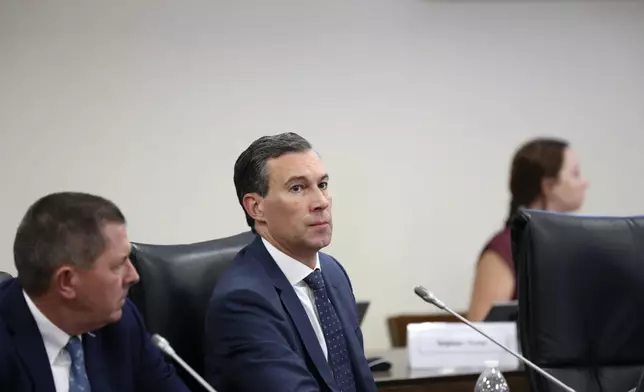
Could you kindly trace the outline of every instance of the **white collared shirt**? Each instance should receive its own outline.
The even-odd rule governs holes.
[[[23,290],[23,295],[37,325],[41,334],[48,358],[52,373],[56,392],[69,392],[69,375],[71,363],[71,358],[65,347],[70,339],[70,335],[63,331],[55,325],[40,311],[27,294]]]
[[[267,250],[292,286],[300,301],[309,319],[325,357],[328,361],[328,354],[327,347],[316,306],[313,292],[303,279],[313,272],[314,270],[284,253],[262,238],[262,240]],[[320,269],[319,257],[316,253],[316,268]]]

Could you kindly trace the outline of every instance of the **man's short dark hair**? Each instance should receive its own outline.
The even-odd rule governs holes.
[[[36,296],[43,294],[49,289],[53,274],[60,266],[69,265],[90,268],[94,262],[104,251],[106,246],[103,229],[107,223],[126,224],[125,217],[114,203],[104,198],[86,193],[68,192],[51,193],[38,200],[28,209],[19,226],[15,238],[13,250],[15,264],[22,287],[28,294]]]
[[[269,159],[276,158],[288,153],[303,152],[313,149],[311,145],[307,140],[295,133],[284,133],[276,135],[261,137],[253,142],[238,158],[234,167],[234,182],[239,203],[243,206],[243,196],[249,193],[256,193],[263,197],[267,195],[269,186],[268,175],[266,168]],[[244,210],[247,222],[254,233],[255,231],[255,220]]]

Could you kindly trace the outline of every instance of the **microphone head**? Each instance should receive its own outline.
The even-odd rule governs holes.
[[[414,292],[421,298],[425,301],[432,304],[437,307],[441,309],[446,309],[446,305],[444,304],[439,300],[430,292],[425,288],[422,286],[417,286],[414,288]]]
[[[152,343],[158,348],[162,351],[167,353],[170,354],[174,352],[174,351],[167,340],[158,334],[154,334],[151,338]]]
[[[422,286],[416,286],[414,289],[415,294],[422,298],[423,299],[427,299],[429,296],[427,289]]]

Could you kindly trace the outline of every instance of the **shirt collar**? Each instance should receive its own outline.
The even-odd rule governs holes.
[[[67,344],[71,336],[63,331],[49,320],[38,308],[27,294],[23,290],[23,294],[27,304],[40,331],[48,357],[50,365],[52,365],[58,356],[60,352]]]
[[[294,286],[300,282],[314,271],[314,270],[281,251],[274,246],[262,237],[263,244],[291,285]],[[321,269],[319,261],[319,254],[316,252],[316,269]]]

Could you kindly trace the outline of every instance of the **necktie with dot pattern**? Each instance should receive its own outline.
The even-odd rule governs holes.
[[[69,392],[91,392],[91,388],[86,371],[82,342],[78,336],[72,336],[65,348],[69,353],[71,358],[71,362],[69,378]]]
[[[329,299],[321,271],[317,269],[304,279],[305,283],[313,290],[316,307],[318,311],[321,327],[326,341],[328,356],[328,361],[337,384],[342,392],[355,392],[356,388],[347,346],[345,335],[341,324],[333,305]]]

